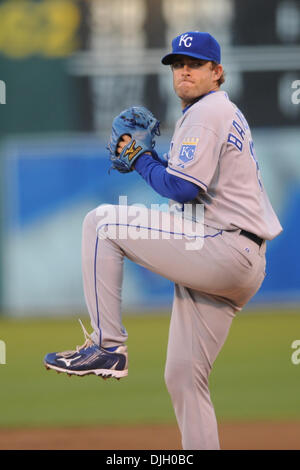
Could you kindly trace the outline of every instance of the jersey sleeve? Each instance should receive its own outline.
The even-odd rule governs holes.
[[[206,192],[214,174],[217,166],[221,149],[221,139],[214,130],[202,125],[194,125],[192,126],[183,126],[177,131],[178,133],[174,140],[167,170],[168,173],[175,175],[191,182],[197,185]]]

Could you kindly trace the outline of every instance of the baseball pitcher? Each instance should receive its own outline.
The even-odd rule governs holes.
[[[130,205],[102,205],[88,213],[83,221],[82,260],[84,292],[93,330],[90,336],[84,328],[85,343],[73,351],[47,354],[44,361],[47,368],[76,375],[95,374],[104,377],[124,377],[128,374],[127,332],[122,324],[121,297],[123,261],[125,257],[174,282],[174,297],[170,326],[165,378],[181,433],[183,449],[219,449],[217,422],[210,396],[208,379],[214,362],[227,337],[232,321],[237,314],[259,289],[265,276],[265,264],[266,240],[272,240],[281,232],[282,228],[272,208],[264,188],[249,126],[243,114],[220,88],[224,80],[219,43],[208,33],[192,31],[177,36],[172,43],[172,52],[163,57],[162,64],[170,66],[174,89],[181,102],[182,113],[175,127],[167,159],[163,159],[155,151],[155,139],[159,134],[159,123],[149,110],[138,106],[127,109],[114,119],[112,133],[108,146],[112,167],[125,174],[135,170],[159,194],[170,200],[170,210],[167,218],[165,213],[148,209],[141,209],[144,223],[137,224]],[[199,243],[189,250],[190,237]],[[134,231],[138,224],[139,236]],[[197,229],[192,231],[188,222]]]

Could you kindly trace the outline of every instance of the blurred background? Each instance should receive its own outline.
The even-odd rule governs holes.
[[[135,173],[125,176],[109,171],[108,155],[105,146],[110,134],[112,119],[126,107],[139,104],[148,107],[161,122],[162,136],[156,140],[159,153],[167,152],[175,123],[181,113],[180,104],[173,91],[170,68],[160,64],[161,57],[170,50],[171,40],[179,34],[191,30],[208,31],[221,43],[222,62],[226,72],[226,81],[222,87],[244,113],[250,125],[265,186],[284,229],[283,233],[267,246],[268,271],[263,286],[246,309],[256,312],[257,325],[276,314],[288,319],[290,308],[295,314],[290,324],[291,337],[286,333],[287,342],[282,346],[288,366],[294,374],[296,368],[290,364],[290,343],[300,335],[299,307],[300,303],[300,253],[298,243],[300,224],[299,212],[300,200],[300,0],[183,0],[0,0],[0,154],[1,174],[0,303],[3,321],[0,325],[0,338],[9,343],[10,334],[15,338],[17,329],[25,349],[29,347],[23,336],[27,326],[35,319],[86,313],[81,278],[81,224],[86,213],[101,203],[118,203],[119,195],[127,195],[129,204],[168,202],[159,196]],[[129,313],[158,313],[171,307],[173,289],[171,283],[126,260],[123,293],[124,310]],[[290,397],[288,417],[300,418],[300,406],[295,394],[294,401]],[[30,425],[30,418],[4,418],[1,425]],[[220,396],[220,413],[230,420],[235,415],[223,408]],[[17,386],[14,380],[6,390],[8,400]],[[9,356],[9,346],[7,356],[18,361],[17,351]],[[42,335],[41,330],[34,324],[35,335]],[[263,341],[267,341],[268,330],[264,330]],[[175,420],[170,411],[167,420]],[[5,373],[9,375],[9,358]]]

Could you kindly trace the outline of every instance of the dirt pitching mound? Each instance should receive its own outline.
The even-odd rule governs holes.
[[[176,425],[160,425],[156,426],[149,426],[111,427],[113,426],[75,428],[5,429],[0,429],[0,450],[6,450],[136,450],[182,450],[180,435]],[[271,450],[275,449],[284,450],[292,449],[300,451],[300,422],[235,422],[233,423],[220,423],[219,429],[221,448],[225,450]]]

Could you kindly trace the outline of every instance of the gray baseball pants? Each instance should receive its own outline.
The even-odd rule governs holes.
[[[224,231],[202,224],[197,233],[201,233],[202,245],[199,249],[186,249],[192,238],[178,224],[178,220],[171,214],[167,222],[161,212],[152,211],[144,209],[144,216],[148,216],[148,223],[138,224],[129,212],[129,206],[101,206],[101,218],[97,209],[88,213],[83,222],[82,253],[82,263],[84,292],[93,330],[92,337],[95,342],[103,347],[109,347],[125,343],[128,334],[122,324],[121,309],[121,296],[124,256],[136,263],[174,282],[175,288],[169,335],[165,375],[166,385],[171,397],[182,438],[183,449],[207,449],[214,450],[220,448],[216,418],[210,396],[208,380],[214,362],[227,337],[233,318],[258,290],[265,276],[265,241],[260,248],[254,241],[240,235],[240,230]]]

